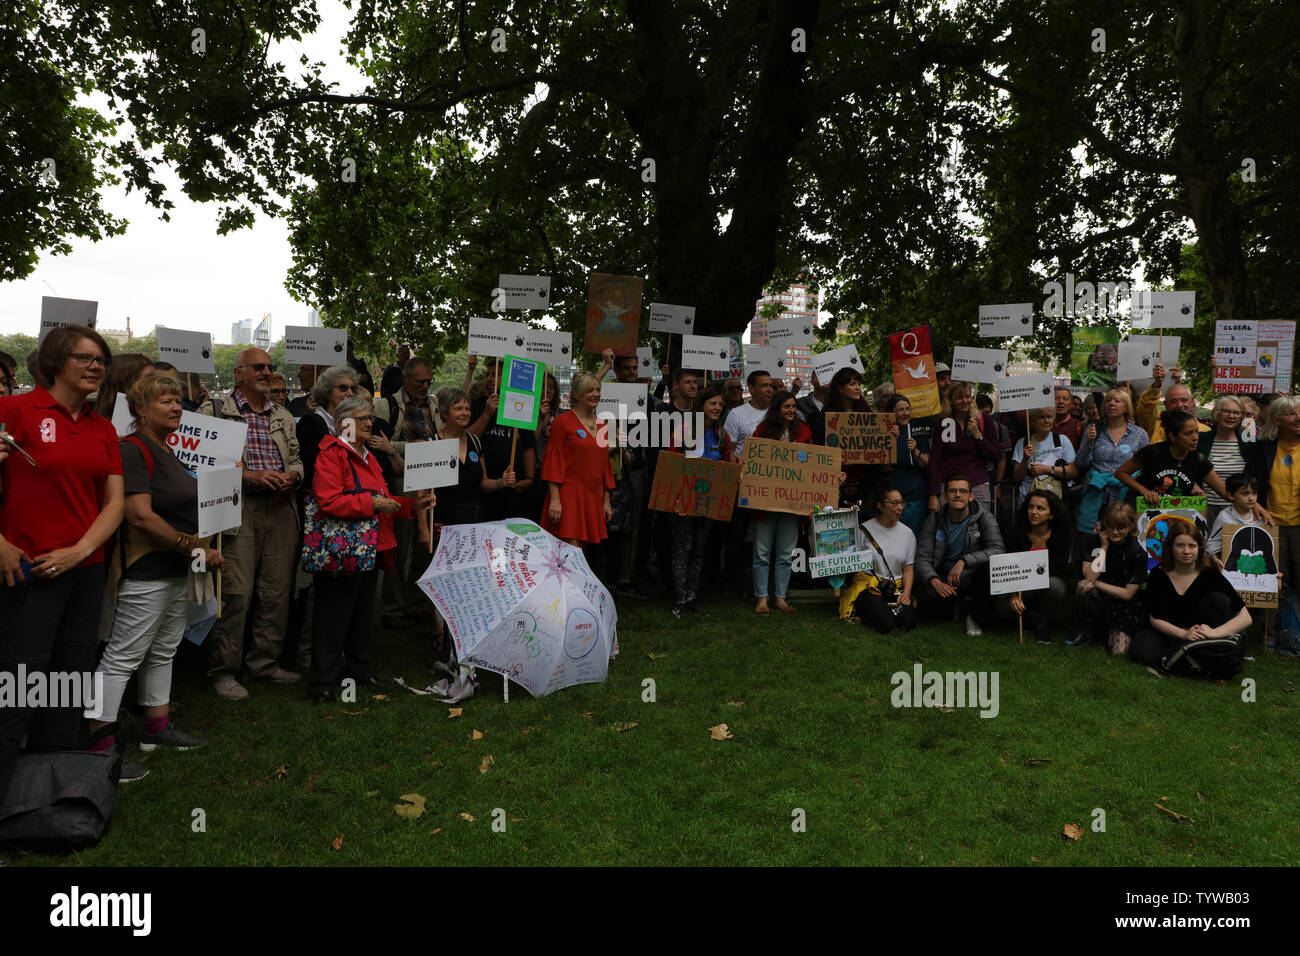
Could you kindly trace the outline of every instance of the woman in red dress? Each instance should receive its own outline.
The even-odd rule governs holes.
[[[600,398],[600,382],[592,373],[578,371],[573,378],[571,388],[572,408],[556,417],[551,427],[541,476],[549,485],[547,507],[542,517],[542,528],[574,546],[602,541],[607,537],[606,523],[611,517],[610,491],[615,485],[604,424],[597,420],[596,411]]]

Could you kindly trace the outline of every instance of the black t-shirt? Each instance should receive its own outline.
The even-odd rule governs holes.
[[[539,469],[535,460],[536,442],[536,433],[530,430],[492,423],[481,436],[483,458],[486,468],[485,474],[492,478],[499,478],[503,475],[510,460],[512,440],[515,444],[514,467],[517,481],[527,477],[525,466],[525,452],[530,451],[534,453],[534,473],[532,477],[536,480]],[[504,489],[483,496],[483,520],[496,520],[524,515],[527,507],[523,494],[512,489]],[[471,422],[481,416],[486,405],[486,395],[473,401],[471,408]],[[511,436],[517,430],[517,440]]]
[[[1214,566],[1202,570],[1183,595],[1178,594],[1170,578],[1162,568],[1156,568],[1151,573],[1146,594],[1146,605],[1150,616],[1184,629],[1200,624],[1207,624],[1197,613],[1197,607],[1204,598],[1214,593],[1221,593],[1227,597],[1230,605],[1230,616],[1235,616],[1245,606],[1238,593],[1221,573]]]
[[[459,463],[457,485],[436,489],[435,520],[442,524],[450,525],[476,523],[480,521],[483,495],[480,486],[484,476],[482,464],[482,451],[477,436],[466,435],[466,457]]]
[[[1099,575],[1102,582],[1119,587],[1125,587],[1131,584],[1144,584],[1148,579],[1148,555],[1135,535],[1123,542],[1106,546],[1105,570]],[[1083,562],[1091,563],[1097,550],[1102,546],[1100,536],[1096,534],[1086,536],[1085,545],[1081,557]]]
[[[1198,450],[1191,451],[1179,462],[1171,454],[1168,440],[1157,443],[1147,445],[1134,456],[1140,464],[1141,475],[1136,479],[1143,487],[1154,490],[1162,495],[1190,495],[1194,485],[1198,485],[1214,467],[1207,456]]]
[[[173,454],[144,435],[137,436],[150,447],[154,462],[153,476],[150,480],[143,452],[132,442],[121,442],[125,495],[150,494],[152,511],[180,533],[197,534],[197,514],[198,502],[197,479],[189,473]],[[124,571],[123,578],[130,580],[156,580],[186,577],[189,569],[190,556],[173,549],[147,553]]]

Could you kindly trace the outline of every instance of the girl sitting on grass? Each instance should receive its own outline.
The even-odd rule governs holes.
[[[1148,576],[1148,555],[1137,537],[1137,518],[1133,507],[1123,502],[1112,502],[1103,509],[1095,538],[1090,538],[1082,556],[1081,578],[1076,588],[1080,626],[1074,638],[1066,643],[1072,645],[1091,643],[1098,630],[1104,627],[1110,652],[1116,656],[1128,653],[1133,634],[1146,625],[1146,613],[1140,591]]]

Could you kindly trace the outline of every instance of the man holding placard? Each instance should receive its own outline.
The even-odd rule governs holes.
[[[301,675],[283,668],[278,663],[286,629],[296,554],[301,544],[299,516],[294,492],[304,476],[293,416],[286,410],[270,401],[269,392],[274,366],[265,350],[250,348],[238,353],[234,369],[235,389],[218,407],[212,399],[202,407],[201,413],[247,424],[243,480],[245,496],[240,529],[222,536],[225,561],[222,615],[209,638],[211,649],[209,676],[215,693],[225,699],[241,700],[249,696],[236,677],[245,664],[253,675],[280,683],[296,683]],[[245,662],[243,652],[245,625],[254,592],[258,598],[252,626],[254,647]]]
[[[1151,445],[1167,439],[1160,418],[1159,402],[1166,369],[1162,364],[1158,364],[1154,367],[1152,384],[1140,395],[1135,411],[1135,415],[1138,425],[1148,432]],[[1187,386],[1180,383],[1171,385],[1164,397],[1166,410],[1180,410],[1196,417],[1196,406],[1192,393]],[[1213,430],[1198,420],[1198,431],[1203,432]],[[1177,374],[1179,369],[1173,369],[1172,373]]]

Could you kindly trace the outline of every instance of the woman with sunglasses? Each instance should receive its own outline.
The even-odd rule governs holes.
[[[315,410],[301,417],[297,422],[296,430],[304,472],[303,488],[311,488],[313,479],[315,463],[323,438],[339,434],[335,423],[334,412],[343,400],[357,395],[356,374],[349,365],[335,365],[317,375],[311,394],[315,404]]]
[[[1208,458],[1214,467],[1214,471],[1226,482],[1231,478],[1245,472],[1250,454],[1249,443],[1243,440],[1243,424],[1245,408],[1241,400],[1233,396],[1222,396],[1215,403],[1211,412],[1212,430],[1199,433],[1198,450]],[[1206,515],[1208,523],[1212,527],[1219,513],[1230,505],[1231,501],[1221,496],[1212,488],[1206,488]]]
[[[92,411],[87,399],[102,386],[112,353],[103,338],[91,329],[71,326],[49,331],[39,348],[37,369],[45,385],[23,395],[0,398],[0,423],[25,454],[13,450],[0,466],[0,650],[0,674],[12,681],[20,663],[29,675],[48,671],[92,673],[105,587],[104,546],[123,519],[124,507],[123,469],[116,433],[110,422]],[[16,706],[0,707],[0,802],[7,791],[24,729],[29,752],[75,747],[82,709],[74,706],[28,710],[20,700]]]

